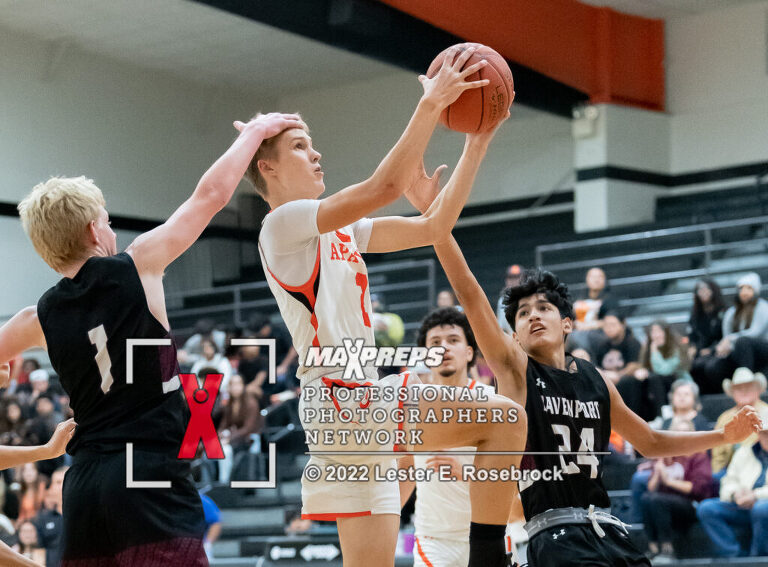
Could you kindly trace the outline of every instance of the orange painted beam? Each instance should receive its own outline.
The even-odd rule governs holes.
[[[380,0],[379,1],[466,40],[490,45],[506,58],[589,94],[592,102],[622,104],[663,111],[665,102],[664,22],[621,13],[611,9],[587,5],[573,0]]]

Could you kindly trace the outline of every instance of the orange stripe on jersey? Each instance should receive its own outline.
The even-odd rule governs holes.
[[[320,347],[318,336],[318,323],[315,308],[319,283],[319,277],[321,256],[320,241],[318,240],[317,254],[313,271],[309,279],[303,284],[299,286],[291,286],[280,281],[267,265],[266,269],[273,278],[282,288],[306,307],[310,313],[310,322],[315,331],[315,333],[312,343],[313,347]]]
[[[434,567],[432,563],[428,560],[422,549],[418,538],[415,538],[416,545],[417,547],[417,551],[421,559],[427,567]]]
[[[406,396],[401,396],[398,391],[398,399],[399,397],[398,408],[399,412],[402,412],[404,403],[404,397]],[[406,451],[408,448],[399,444],[395,444],[393,447],[393,451],[397,452]],[[399,421],[397,429],[401,431],[404,429],[404,424],[405,418],[403,413],[400,413],[402,419]],[[410,373],[408,372],[404,372],[404,377],[401,389],[406,387]]]
[[[476,384],[476,380],[474,378],[469,385],[468,388],[469,389],[471,390],[475,385]]]

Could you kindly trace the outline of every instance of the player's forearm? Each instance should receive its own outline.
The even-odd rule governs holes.
[[[635,444],[636,448],[645,456],[651,458],[688,455],[704,451],[726,443],[723,429],[718,429],[713,431],[690,432],[670,431],[652,431],[650,442],[647,446],[643,443]]]
[[[392,188],[395,198],[405,192],[423,159],[423,155],[438,121],[442,109],[432,100],[422,96],[403,134],[376,169],[371,178],[374,185]]]
[[[20,447],[0,446],[0,470],[6,469],[30,462],[49,459],[54,457],[52,449],[46,445],[38,446],[24,446]]]
[[[194,196],[210,200],[218,204],[219,209],[223,208],[230,200],[259,147],[265,138],[262,130],[256,126],[244,129],[230,147],[202,176],[195,190]]]
[[[484,292],[471,271],[455,238],[451,235],[447,240],[433,245],[440,262],[459,303],[468,311],[474,307],[488,302]]]
[[[0,564],[7,567],[40,567],[39,564],[17,553],[4,543],[0,542]]]

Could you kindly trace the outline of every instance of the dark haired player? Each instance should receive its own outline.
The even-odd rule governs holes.
[[[506,318],[515,333],[511,337],[502,331],[484,292],[471,273],[455,240],[451,237],[447,242],[435,246],[439,259],[469,319],[485,358],[498,379],[500,393],[525,405],[529,423],[526,452],[521,468],[533,470],[561,469],[563,481],[520,482],[520,491],[530,540],[528,554],[530,565],[535,567],[649,565],[647,558],[631,543],[623,524],[609,513],[610,501],[602,482],[602,461],[599,453],[606,451],[612,427],[648,458],[689,454],[723,444],[739,442],[761,427],[758,415],[752,408],[745,408],[723,429],[704,432],[680,432],[654,431],[625,405],[613,384],[603,379],[592,364],[565,354],[565,338],[572,330],[574,317],[567,289],[552,273],[539,270],[525,272],[519,284],[507,290],[504,303]]]
[[[68,448],[75,464],[67,471],[63,494],[63,565],[80,567],[115,566],[167,567],[208,565],[202,539],[205,524],[201,502],[190,474],[189,462],[177,458],[190,414],[181,392],[175,350],[172,346],[141,346],[134,349],[132,383],[128,383],[126,342],[131,339],[167,340],[171,344],[162,280],[166,267],[194,243],[211,220],[230,200],[245,170],[263,140],[299,124],[296,116],[271,114],[237,126],[241,133],[226,153],[205,173],[191,197],[162,225],[136,238],[124,253],[118,253],[101,191],[87,178],[54,178],[35,187],[19,206],[23,225],[40,256],[64,278],[45,293],[36,306],[24,309],[0,328],[0,363],[32,347],[45,347],[69,397],[78,426]],[[129,472],[135,481],[171,481],[171,488],[127,487]],[[126,445],[133,442],[133,465],[128,462]]]
[[[705,432],[680,432],[654,431],[625,405],[613,384],[604,380],[591,363],[565,355],[565,338],[572,330],[574,317],[566,286],[548,271],[526,271],[518,285],[507,290],[504,303],[506,318],[514,332],[511,336],[502,331],[487,297],[471,272],[453,236],[433,246],[460,303],[464,308],[484,357],[497,378],[499,393],[525,405],[528,421],[526,452],[521,468],[531,470],[563,470],[563,481],[520,482],[520,490],[529,536],[528,559],[532,567],[565,567],[583,565],[611,567],[649,565],[647,558],[631,543],[622,523],[609,513],[610,500],[600,478],[602,463],[599,453],[606,452],[612,427],[646,456],[657,457],[690,454],[723,444],[739,442],[761,427],[755,409],[746,406],[724,429]],[[411,203],[420,211],[428,209],[439,189],[438,183],[419,185],[419,191],[407,194]]]
[[[462,447],[455,450],[461,453],[455,456],[449,454],[431,455],[409,455],[399,460],[398,465],[401,469],[413,468],[418,471],[432,470],[431,478],[416,481],[400,481],[401,506],[405,504],[415,488],[417,492],[417,497],[414,521],[415,532],[414,567],[466,567],[469,559],[469,544],[471,513],[470,484],[462,478],[462,467],[472,465],[474,461],[474,447]],[[443,347],[445,351],[441,364],[431,368],[429,384],[464,388],[477,393],[478,399],[488,399],[495,394],[494,388],[471,379],[468,372],[474,362],[477,351],[477,344],[465,314],[454,307],[444,307],[432,311],[423,319],[417,335],[417,345],[421,347]],[[456,480],[441,479],[438,473],[448,476],[449,472]]]

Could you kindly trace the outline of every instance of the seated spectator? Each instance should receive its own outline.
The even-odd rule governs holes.
[[[219,437],[221,441],[225,456],[219,467],[219,481],[225,483],[229,481],[235,455],[249,449],[253,441],[253,436],[261,432],[263,425],[263,420],[258,403],[254,395],[246,390],[242,377],[238,374],[233,374],[229,384],[229,399],[224,409],[222,419],[219,425]]]
[[[12,549],[23,556],[41,565],[45,565],[46,554],[44,549],[38,545],[38,535],[36,527],[31,521],[27,520],[20,525],[17,531],[18,543],[13,546]]]
[[[28,387],[17,388],[17,393],[20,404],[24,407],[34,407],[37,397],[44,393],[48,392],[50,388],[50,376],[47,370],[42,369],[38,369],[31,372],[29,377],[30,381]]]
[[[61,467],[55,471],[51,477],[49,485],[46,492],[45,507],[33,521],[37,528],[40,545],[45,549],[47,566],[58,566],[61,562],[61,536],[63,527],[62,508],[62,502],[63,498],[62,491],[64,479],[68,467]]]
[[[236,373],[240,375],[246,387],[247,391],[253,395],[259,402],[261,409],[269,405],[269,396],[273,393],[277,391],[277,385],[272,385],[267,383],[269,368],[269,362],[268,357],[262,354],[261,345],[242,345],[239,350]],[[243,338],[257,338],[252,335],[247,335]]]
[[[193,374],[197,375],[203,369],[212,369],[216,371],[212,373],[219,373],[223,375],[220,387],[220,392],[225,393],[231,376],[233,372],[232,367],[228,359],[221,354],[215,341],[209,338],[205,338],[201,340],[202,356],[195,362],[190,371]]]
[[[692,362],[691,373],[696,381],[701,381],[697,376],[701,371],[700,366],[705,364],[707,358],[714,354],[715,348],[722,338],[722,321],[725,305],[720,287],[712,278],[703,278],[696,283],[694,291],[694,303],[690,315],[688,328],[689,348],[689,358]]]
[[[649,551],[655,555],[660,553],[671,559],[674,555],[672,543],[675,536],[683,536],[696,520],[696,511],[693,503],[712,496],[712,478],[709,458],[706,453],[700,452],[689,456],[658,459],[654,461],[652,473],[648,483],[648,490],[642,497],[643,524],[649,541]],[[673,423],[670,430],[677,431],[694,431],[693,422],[680,420]]]
[[[714,354],[697,364],[696,377],[703,393],[718,393],[721,380],[732,374],[737,367],[745,367],[755,371],[760,370],[768,365],[768,301],[759,297],[761,282],[759,275],[755,273],[748,273],[740,278],[737,283],[738,291],[733,304],[725,313],[722,324],[723,338],[716,344]]]
[[[200,492],[200,496],[204,514],[205,522],[204,549],[209,560],[214,559],[213,550],[213,543],[218,540],[222,530],[221,515],[220,509],[210,497]]]
[[[692,381],[685,379],[678,379],[671,386],[669,395],[671,415],[664,419],[658,418],[659,429],[669,430],[674,422],[689,421],[693,423],[695,431],[707,431],[712,429],[712,425],[699,411],[701,406],[699,401],[698,386]],[[631,523],[638,523],[642,521],[642,506],[641,499],[647,488],[652,473],[653,461],[644,461],[638,467],[631,480],[632,506],[630,513]]]
[[[45,498],[46,486],[46,480],[39,475],[38,469],[35,463],[26,463],[20,467],[20,480],[18,489],[19,499],[19,513],[16,519],[16,525],[20,526],[24,521],[29,520],[35,517],[41,509]]]
[[[733,373],[733,378],[724,380],[722,388],[728,396],[732,397],[736,405],[722,413],[717,420],[715,427],[717,429],[721,428],[732,419],[741,408],[748,405],[752,406],[760,413],[768,411],[768,405],[760,399],[760,395],[766,390],[767,382],[765,376],[760,373],[754,373],[746,368],[739,368]],[[716,479],[722,478],[737,446],[731,445],[722,445],[711,449],[712,471]],[[743,445],[753,444],[757,438],[756,434],[744,440]]]
[[[448,289],[445,289],[438,292],[436,300],[436,308],[447,307],[453,307],[462,310],[460,306],[457,305],[457,301],[453,291]]]
[[[758,433],[758,441],[751,445],[743,444],[735,452],[720,485],[719,498],[713,498],[701,502],[697,514],[712,542],[717,557],[757,556],[768,555],[768,485],[766,477],[768,470],[768,429]],[[749,551],[741,546],[743,534],[751,532],[751,544]],[[768,424],[768,413],[762,413],[763,424]]]
[[[574,330],[568,339],[576,346],[587,350],[593,354],[601,339],[600,335],[595,332],[603,327],[603,320],[606,314],[618,310],[618,302],[608,290],[606,274],[600,267],[593,267],[587,271],[585,280],[587,289],[583,296],[574,301],[574,312],[576,316],[574,323]]]
[[[631,374],[623,376],[616,386],[627,406],[646,421],[650,421],[660,414],[661,408],[665,404],[671,383],[678,378],[690,378],[687,369],[687,353],[679,338],[669,325],[657,320],[646,329],[647,338],[640,355],[640,366]]]
[[[14,446],[23,445],[27,436],[28,423],[23,413],[21,406],[15,397],[9,397],[3,401],[2,408],[0,415],[0,445],[9,445]]]
[[[505,292],[508,288],[513,287],[518,285],[521,279],[523,270],[521,266],[517,264],[513,264],[507,268],[505,278],[504,286],[497,301],[496,314],[499,324],[504,331],[512,335],[512,331],[511,327],[506,319],[504,302]]]
[[[273,323],[270,318],[260,313],[254,313],[249,320],[249,330],[255,338],[275,338],[275,351],[276,377],[277,381],[285,383],[285,388],[291,389],[299,384],[296,378],[296,372],[298,368],[298,357],[289,332],[283,323]]]
[[[595,362],[602,375],[616,384],[624,376],[633,373],[639,366],[638,362],[641,348],[640,344],[626,325],[624,317],[615,311],[604,315],[601,341],[596,350]]]
[[[213,340],[217,347],[217,352],[223,352],[225,347],[226,333],[218,329],[215,321],[211,319],[205,318],[196,322],[194,329],[194,333],[184,344],[177,354],[179,363],[188,367],[195,363],[202,355],[202,340],[206,338]]]
[[[15,384],[15,388],[22,386],[28,387],[30,380],[30,375],[32,372],[41,368],[39,363],[36,359],[30,358],[23,358],[21,364],[16,372],[15,367],[11,374],[11,381]]]

